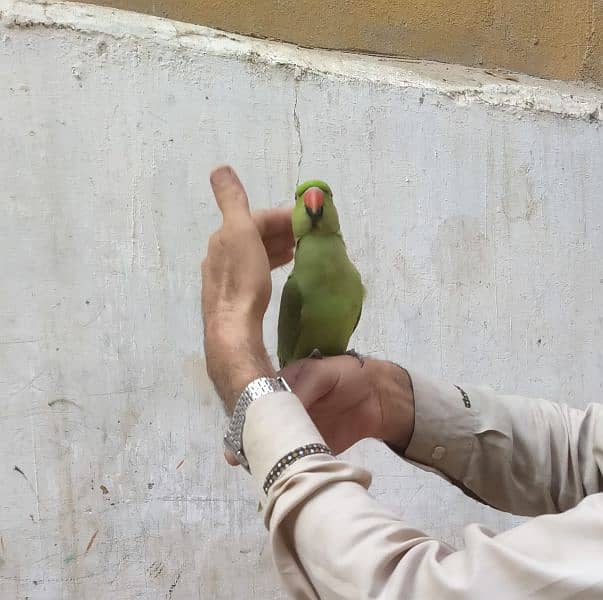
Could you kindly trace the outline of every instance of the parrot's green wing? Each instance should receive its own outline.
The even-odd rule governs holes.
[[[356,329],[360,320],[362,312],[362,305],[361,305],[358,313],[358,317],[352,331],[352,334]]]
[[[278,345],[277,352],[280,369],[293,360],[296,346],[300,335],[300,322],[302,303],[302,296],[295,278],[292,273],[287,280],[282,291],[278,325]]]
[[[366,288],[361,282],[362,296],[362,300],[358,314],[358,317],[354,326],[352,333],[355,331],[357,327],[361,317],[364,300],[366,299]],[[359,273],[357,277],[360,277]]]

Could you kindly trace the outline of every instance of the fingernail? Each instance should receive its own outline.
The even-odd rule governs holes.
[[[217,168],[213,171],[210,177],[211,184],[223,185],[227,183],[230,183],[236,180],[236,177],[231,167],[229,166],[225,166]]]

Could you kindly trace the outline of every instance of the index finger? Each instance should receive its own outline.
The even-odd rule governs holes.
[[[221,166],[211,172],[210,179],[211,185],[218,205],[225,221],[240,216],[249,216],[250,214],[248,199],[245,191],[238,177],[234,171],[230,166]]]
[[[252,212],[252,217],[257,228],[262,238],[282,237],[290,242],[293,247],[295,241],[292,228],[292,208],[271,208],[269,209],[260,210]]]

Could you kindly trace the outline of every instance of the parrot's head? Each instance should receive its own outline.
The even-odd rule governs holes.
[[[340,229],[337,211],[333,202],[333,197],[331,189],[325,182],[318,180],[310,180],[299,185],[296,190],[296,201],[292,217],[293,232],[297,240],[312,231],[319,233],[338,233]]]

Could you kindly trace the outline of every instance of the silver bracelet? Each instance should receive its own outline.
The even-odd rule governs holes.
[[[285,469],[298,460],[306,456],[317,454],[327,454],[333,456],[333,451],[325,445],[320,443],[312,443],[297,448],[283,456],[272,468],[269,472],[263,485],[263,490],[266,495],[271,487]]]

